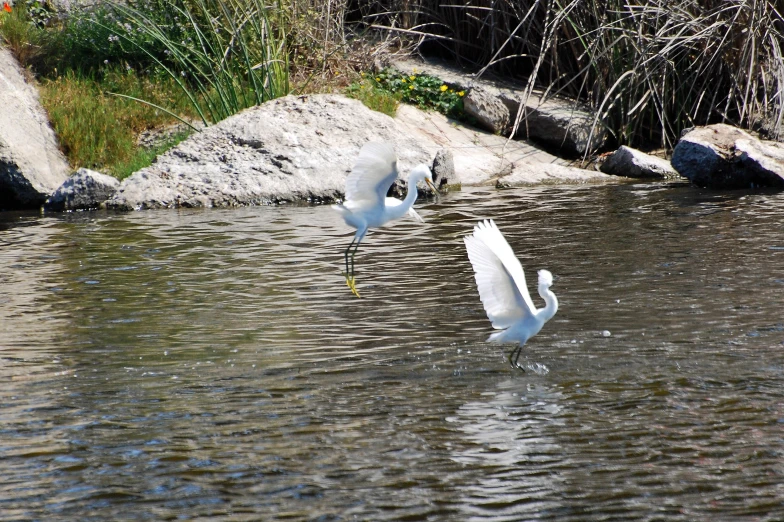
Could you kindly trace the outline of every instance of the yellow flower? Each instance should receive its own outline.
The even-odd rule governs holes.
[[[380,77],[376,77],[375,79],[378,83],[379,82],[381,81]]]
[[[443,92],[447,90],[449,88],[445,85],[443,85],[440,87],[440,91]]]
[[[416,87],[413,85],[409,85],[409,89],[412,90]]]
[[[463,91],[459,91],[458,94],[461,98],[462,97],[465,95],[465,92]]]
[[[402,78],[401,81],[402,83],[406,83],[407,82],[406,78]]]
[[[365,77],[365,72],[361,72],[361,77],[365,78],[363,77]]]
[[[416,78],[416,76],[412,75],[408,78],[412,81],[414,81]]]

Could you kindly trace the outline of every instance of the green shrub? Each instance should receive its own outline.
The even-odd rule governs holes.
[[[363,73],[360,80],[349,85],[345,90],[345,94],[350,97],[357,99],[370,109],[386,114],[392,117],[395,116],[401,97],[381,87],[378,82],[374,81]]]
[[[391,70],[387,69],[375,75],[363,73],[361,80],[350,85],[346,90],[347,94],[360,100],[372,109],[389,114],[393,117],[399,101],[414,105],[423,110],[434,110],[451,117],[459,119],[465,119],[463,103],[464,91],[457,91],[436,77],[425,75],[417,75],[403,76]]]

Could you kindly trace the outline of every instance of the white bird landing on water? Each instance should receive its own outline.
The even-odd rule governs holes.
[[[343,204],[331,206],[341,214],[347,225],[356,229],[356,234],[344,253],[346,272],[346,283],[354,294],[358,297],[354,268],[354,258],[360,243],[370,227],[378,227],[407,213],[419,221],[424,221],[413,208],[417,195],[416,184],[423,180],[437,193],[430,170],[426,165],[421,164],[413,168],[408,177],[408,191],[404,200],[387,197],[387,193],[392,184],[398,177],[397,160],[393,145],[386,143],[371,143],[363,146],[351,172],[346,179],[346,192]]]
[[[532,337],[540,331],[544,324],[554,316],[558,309],[558,301],[554,293],[549,289],[553,282],[553,275],[548,270],[538,270],[538,292],[547,305],[539,310],[534,305],[528,291],[523,268],[505,238],[492,220],[486,220],[476,224],[473,235],[464,237],[469,259],[473,267],[480,298],[493,327],[501,331],[491,334],[488,341],[503,343],[518,343],[517,347],[510,353],[509,360],[512,366],[520,368],[517,364],[523,345]]]

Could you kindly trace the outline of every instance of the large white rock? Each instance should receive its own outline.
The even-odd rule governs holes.
[[[0,208],[32,208],[40,206],[55,189],[63,183],[70,173],[68,163],[58,147],[55,135],[41,106],[36,89],[26,81],[22,70],[8,49],[0,48]]]
[[[346,179],[361,147],[368,141],[384,141],[393,143],[397,151],[402,178],[407,177],[409,169],[421,162],[433,167],[438,185],[489,184],[529,163],[555,165],[566,162],[523,141],[511,141],[496,135],[459,125],[440,114],[421,111],[411,106],[401,105],[395,118],[368,109],[358,101],[339,95],[323,94],[280,98],[242,112],[194,135],[159,157],[155,163],[124,180],[115,196],[106,203],[109,208],[120,209],[160,208],[182,206],[226,206],[263,204],[299,200],[321,202],[341,199]],[[559,173],[559,182],[584,182],[587,175],[596,180],[597,175],[577,168]],[[543,176],[543,182],[551,182],[554,176]],[[397,183],[398,193],[403,183]]]
[[[385,141],[395,144],[402,176],[406,177],[409,169],[420,163],[431,164],[436,151],[426,148],[416,139],[398,130],[392,117],[368,109],[358,101],[337,95],[286,96],[246,110],[194,135],[159,157],[154,164],[135,173],[123,181],[117,194],[108,203],[109,208],[126,209],[155,208],[182,206],[224,206],[266,204],[293,200],[326,201],[340,198],[345,187],[345,180],[362,146],[369,141]]]

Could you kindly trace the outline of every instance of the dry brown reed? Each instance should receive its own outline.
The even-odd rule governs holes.
[[[353,14],[356,25],[334,23],[335,32],[346,42],[349,27],[381,32],[415,44],[419,52],[444,55],[483,74],[495,73],[531,90],[535,87],[549,93],[588,103],[597,111],[596,125],[606,126],[617,144],[671,148],[684,128],[720,121],[781,136],[784,117],[784,70],[782,1],[767,0],[666,0],[589,2],[582,0],[468,0],[448,2],[441,0],[382,0],[360,3]],[[347,3],[329,13],[342,13],[344,23],[353,19]]]

